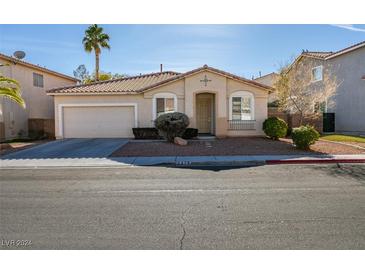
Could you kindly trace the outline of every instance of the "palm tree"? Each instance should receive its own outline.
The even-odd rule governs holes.
[[[86,52],[90,52],[94,51],[95,53],[95,80],[98,81],[99,79],[99,57],[101,53],[101,49],[104,48],[110,49],[110,45],[108,44],[109,40],[109,35],[104,33],[103,32],[103,28],[98,26],[97,24],[92,24],[85,32],[85,36],[82,41]]]
[[[8,98],[14,101],[24,108],[26,107],[25,102],[23,98],[21,96],[20,85],[16,80],[8,78],[5,77],[0,75],[0,96],[3,96]]]

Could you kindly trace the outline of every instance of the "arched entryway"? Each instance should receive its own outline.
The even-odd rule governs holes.
[[[199,134],[214,135],[215,133],[215,95],[212,93],[199,93],[197,94],[196,95],[196,126],[199,132]]]

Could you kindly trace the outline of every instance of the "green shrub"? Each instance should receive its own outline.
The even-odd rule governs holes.
[[[168,142],[173,142],[175,137],[182,137],[186,129],[189,124],[189,120],[188,116],[183,113],[178,112],[174,112],[172,113],[168,113],[160,115],[155,121],[155,126],[158,130],[161,136],[162,135]]]
[[[29,130],[28,135],[29,138],[33,140],[41,140],[49,138],[49,136],[43,131],[45,130]]]
[[[268,103],[268,107],[279,107],[279,100],[274,100],[276,101],[270,102]]]
[[[308,125],[304,126],[301,126],[297,128],[293,128],[292,133],[292,137],[293,141],[297,148],[302,149],[309,149],[310,145],[314,144],[318,139],[319,139],[320,135],[312,126]]]
[[[263,129],[266,135],[272,139],[274,140],[278,140],[278,138],[281,138],[286,136],[288,127],[287,123],[283,120],[277,117],[270,117],[266,119],[263,124]]]

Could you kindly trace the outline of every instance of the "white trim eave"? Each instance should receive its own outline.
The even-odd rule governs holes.
[[[311,83],[314,83],[319,82],[323,80],[323,65],[318,65],[320,66],[313,67],[311,70],[311,77],[313,77],[313,71],[316,69],[320,68],[321,70],[321,78],[316,80],[311,79]]]
[[[61,139],[64,135],[63,130],[63,109],[66,107],[79,107],[108,106],[113,106],[113,107],[117,106],[124,107],[122,106],[130,107],[134,107],[134,109],[135,127],[138,127],[138,104],[136,103],[67,103],[63,104],[58,104],[58,110],[57,108],[58,114],[58,130],[59,128],[58,134]]]
[[[325,60],[328,60],[347,53],[363,47],[365,47],[365,43],[362,43],[357,46],[350,48],[346,50],[337,52],[338,53],[333,53],[333,54],[325,58]]]
[[[265,88],[243,80],[237,79],[231,76],[226,75],[222,73],[217,72],[209,69],[210,68],[205,68],[201,70],[182,77],[180,78],[174,79],[165,83],[160,84],[160,85],[145,89],[142,92],[144,93],[148,91],[162,87],[180,80],[183,80],[187,78],[195,75],[200,73],[209,72],[229,79],[235,81],[249,85],[249,86],[264,90],[270,93],[272,90],[272,88]]]

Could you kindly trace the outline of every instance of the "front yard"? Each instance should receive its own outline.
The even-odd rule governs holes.
[[[338,134],[328,134],[330,135],[325,135],[321,136],[321,140],[324,140],[336,142],[341,142],[346,144],[350,144],[358,146],[363,147],[365,148],[365,137],[359,136],[346,135]]]
[[[343,154],[365,154],[365,149],[341,144],[318,140],[316,144],[311,146],[311,150],[307,151],[296,149],[292,144],[291,139],[280,139],[280,141],[275,141],[262,137],[237,137],[235,138],[209,140],[193,140],[189,141],[187,146],[180,146],[163,141],[131,141],[111,154],[112,157],[153,156],[199,156],[254,155],[287,155],[302,154],[306,155]]]

